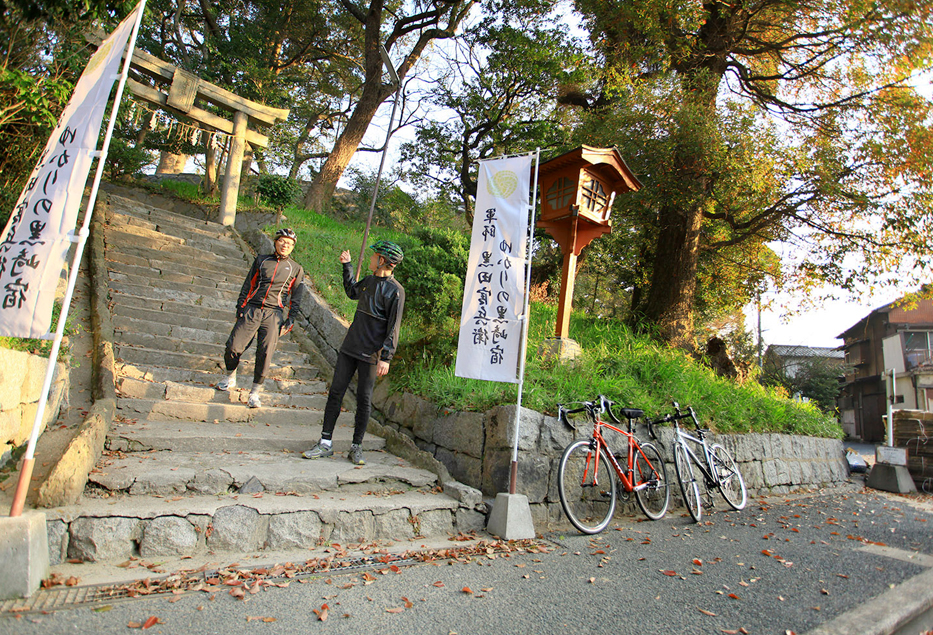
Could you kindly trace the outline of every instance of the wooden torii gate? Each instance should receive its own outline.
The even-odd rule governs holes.
[[[167,92],[128,78],[125,86],[137,97],[167,111],[192,119],[210,130],[231,135],[232,140],[222,187],[219,211],[220,222],[225,225],[234,225],[243,159],[247,143],[255,147],[268,147],[269,140],[267,136],[248,126],[251,121],[254,126],[270,126],[287,118],[290,109],[273,108],[244,98],[208,82],[189,72],[181,69],[137,48],[132,55],[131,68],[155,80],[159,86],[168,85]],[[232,114],[232,121],[196,106],[197,99],[206,101]],[[96,46],[104,39],[97,33],[87,37]]]

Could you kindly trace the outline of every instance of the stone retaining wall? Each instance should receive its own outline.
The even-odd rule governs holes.
[[[516,406],[499,406],[483,413],[450,411],[438,408],[430,402],[408,394],[389,394],[387,386],[382,383],[373,400],[386,419],[385,424],[410,437],[421,448],[433,454],[457,480],[479,489],[488,497],[507,490]],[[742,435],[712,435],[712,441],[723,444],[739,463],[750,495],[782,494],[801,489],[840,483],[848,479],[848,471],[841,440],[778,434],[746,434]],[[553,522],[563,522],[556,485],[557,462],[564,448],[574,439],[588,434],[589,429],[578,432],[568,429],[556,418],[523,408],[522,413],[517,490],[528,497],[536,527],[542,528]],[[668,476],[675,479],[671,456],[673,429],[659,429],[661,450],[668,464]],[[679,504],[679,489],[671,491],[675,504]]]
[[[0,349],[0,465],[5,464],[11,457],[12,449],[27,442],[31,434],[48,366],[48,358],[19,351]],[[42,430],[57,417],[63,402],[67,403],[69,373],[65,364],[57,362],[48,402],[44,413]]]

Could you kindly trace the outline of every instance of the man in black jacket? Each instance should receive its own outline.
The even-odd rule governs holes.
[[[303,458],[314,459],[333,455],[332,438],[344,395],[354,374],[358,374],[357,403],[354,434],[348,460],[357,465],[364,465],[361,447],[371,413],[371,397],[376,378],[386,375],[397,346],[405,296],[404,287],[392,276],[395,266],[404,258],[401,248],[393,242],[381,240],[369,247],[373,252],[370,263],[371,274],[356,282],[353,278],[350,251],[343,251],[338,258],[342,264],[345,292],[349,298],[358,300],[355,316],[340,349],[334,371],[334,376],[325,407],[321,440],[313,447],[302,454]]]
[[[236,374],[241,355],[256,337],[256,359],[252,386],[247,405],[252,408],[261,408],[260,394],[264,379],[270,368],[272,356],[277,346],[278,338],[291,330],[299,304],[292,301],[294,293],[303,278],[303,268],[289,257],[298,239],[291,229],[284,228],[277,231],[274,242],[274,253],[261,255],[256,258],[243,284],[236,305],[237,320],[226,343],[224,358],[226,369],[230,374],[216,385],[217,390],[229,391],[236,388]],[[289,309],[288,318],[284,315],[286,304]]]

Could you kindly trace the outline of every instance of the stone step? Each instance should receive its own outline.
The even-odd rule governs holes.
[[[109,243],[119,242],[121,252],[128,248],[153,250],[164,254],[185,255],[195,260],[203,258],[208,261],[215,261],[219,259],[242,258],[242,252],[235,242],[227,238],[192,238],[175,236],[139,227],[110,224],[106,232],[107,239]]]
[[[170,334],[146,332],[118,327],[115,320],[115,336],[122,346],[135,346],[166,351],[188,353],[194,355],[201,355],[214,359],[221,359],[224,353],[228,333],[205,331],[161,324],[155,325],[160,331],[173,329],[188,336],[183,339]],[[297,343],[291,342],[287,336],[280,341],[274,356],[280,363],[303,363],[304,357]],[[206,338],[211,337],[214,341],[201,341],[194,338]]]
[[[109,268],[109,280],[159,288],[171,288],[191,290],[208,289],[213,289],[230,294],[235,298],[240,291],[242,284],[242,279],[238,282],[216,281],[206,277],[176,273],[163,276],[160,270],[120,264],[112,264]],[[241,278],[247,274],[245,270]]]
[[[273,423],[301,425],[317,425],[324,417],[321,409],[304,409],[270,406],[264,405],[260,408],[249,408],[244,403],[218,402],[203,403],[170,401],[162,399],[132,398],[120,398],[117,402],[118,414],[128,419],[158,421],[184,421],[193,422],[197,425],[201,422],[252,422],[260,424]]]
[[[366,496],[346,496],[341,492],[301,495],[237,495],[215,496],[131,497],[132,506],[123,504],[119,496],[96,499],[86,495],[75,505],[46,511],[52,563],[70,560],[122,564],[131,558],[158,558],[240,552],[247,553],[293,549],[310,549],[326,542],[349,544],[381,540],[401,541],[415,539],[447,538],[452,535],[482,528],[482,513],[458,508],[458,501],[441,492],[413,490]]]
[[[142,452],[167,450],[177,452],[195,452],[209,450],[213,452],[280,452],[301,453],[313,446],[320,438],[322,413],[314,411],[303,411],[304,417],[287,418],[280,416],[238,421],[211,420],[204,422],[185,420],[145,420],[134,418],[132,409],[120,410],[107,438],[107,448],[112,451],[131,452]],[[335,453],[348,453],[352,439],[354,418],[352,413],[340,413],[333,435]],[[366,433],[362,445],[364,453],[385,448],[385,439]],[[244,409],[254,414],[264,412],[268,416],[271,409]],[[279,414],[283,409],[275,409]]]
[[[432,472],[412,467],[400,459],[383,451],[372,451],[365,454],[366,465],[358,466],[350,463],[345,452],[334,453],[333,457],[314,460],[303,459],[298,453],[270,452],[197,452],[155,451],[146,453],[107,452],[88,479],[106,494],[121,493],[135,496],[150,495],[222,495],[266,492],[272,494],[298,493],[303,494],[333,491],[348,485],[367,485],[363,491],[386,492],[416,488],[435,487],[438,477]]]
[[[206,230],[213,228],[216,235],[222,235],[229,231],[226,227],[216,222],[170,211],[161,207],[145,203],[136,199],[113,192],[107,192],[111,205],[111,214],[116,215],[130,216],[138,219],[164,222],[172,226],[195,229],[202,228]]]
[[[142,296],[122,294],[113,294],[112,307],[112,313],[122,315],[136,315],[137,310],[149,311],[169,315],[178,315],[180,321],[197,319],[198,320],[218,320],[226,322],[228,329],[235,318],[235,300],[231,300],[230,304],[221,309],[182,302],[167,300],[156,300]]]
[[[183,352],[175,352],[139,347],[126,346],[117,344],[114,353],[117,361],[141,366],[160,366],[172,368],[207,371],[217,373],[225,372],[221,355],[211,357]],[[273,362],[266,379],[296,379],[308,381],[319,379],[319,370],[314,366],[307,363],[303,355],[277,352],[273,357]],[[255,348],[251,347],[241,358],[238,373],[242,378],[251,377],[254,369]]]
[[[196,387],[212,387],[226,376],[225,372],[214,372],[181,368],[173,368],[122,363],[115,368],[120,378],[159,383],[171,382],[194,385]],[[321,380],[271,379],[267,378],[265,384],[266,389],[281,393],[304,394],[327,393],[327,384]],[[241,369],[237,376],[243,378],[240,382],[251,382],[251,373],[245,375]]]
[[[175,233],[160,230],[160,228],[170,229],[168,222],[161,226],[137,222],[130,216],[120,216],[115,214],[110,226],[112,231],[120,232],[126,235],[142,239],[153,248],[162,250],[168,247],[169,251],[174,251],[176,247],[187,247],[225,257],[239,257],[243,254],[240,249],[230,237],[216,234],[200,233],[190,228],[175,227]]]
[[[236,296],[228,293],[221,293],[216,289],[200,289],[193,291],[178,289],[162,288],[116,281],[111,281],[109,285],[114,302],[121,302],[117,295],[133,296],[148,299],[152,305],[167,302],[179,304],[190,304],[210,309],[231,311],[236,304]],[[166,310],[172,310],[173,305],[169,304]]]
[[[208,276],[216,279],[223,278],[234,282],[238,277],[242,281],[252,261],[251,257],[243,256],[238,259],[231,259],[219,262],[193,261],[182,263],[167,260],[158,252],[140,253],[140,250],[134,250],[130,253],[120,251],[119,244],[108,248],[105,261],[112,263],[131,265],[159,270],[161,272],[179,272],[202,276]]]
[[[214,332],[219,334],[228,333],[234,323],[235,316],[232,306],[227,314],[221,314],[216,311],[209,311],[207,316],[196,316],[168,311],[149,309],[122,302],[113,304],[112,311],[115,328],[141,327],[145,329],[156,329],[151,332],[165,333],[159,325],[203,331]]]
[[[112,211],[111,224],[127,228],[136,227],[163,234],[192,240],[201,239],[213,241],[232,241],[225,226],[209,221],[197,220],[153,207],[146,206],[137,210],[145,209],[144,213],[134,214],[131,209],[116,209]]]
[[[151,276],[128,275],[111,271],[109,275],[109,284],[112,288],[116,284],[121,284],[175,292],[180,291],[197,294],[206,297],[226,297],[232,306],[235,302],[240,289],[240,285],[232,285],[226,284],[222,286],[212,283],[202,284],[173,281]]]
[[[252,378],[244,378],[242,387],[229,391],[221,391],[214,388],[185,383],[167,382],[154,382],[125,377],[118,379],[118,394],[124,398],[164,400],[176,403],[181,402],[207,404],[247,404]],[[261,400],[264,407],[298,408],[323,410],[327,396],[321,392],[305,393],[283,393],[267,389],[262,392]]]

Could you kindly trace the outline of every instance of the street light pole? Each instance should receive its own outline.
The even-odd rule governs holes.
[[[390,139],[393,133],[392,127],[401,92],[401,81],[384,46],[380,46],[380,52],[383,63],[389,72],[392,84],[396,87],[396,90],[385,141],[373,191],[369,212],[365,228],[357,266],[355,279],[359,280],[370,228],[373,216],[381,178]]]

